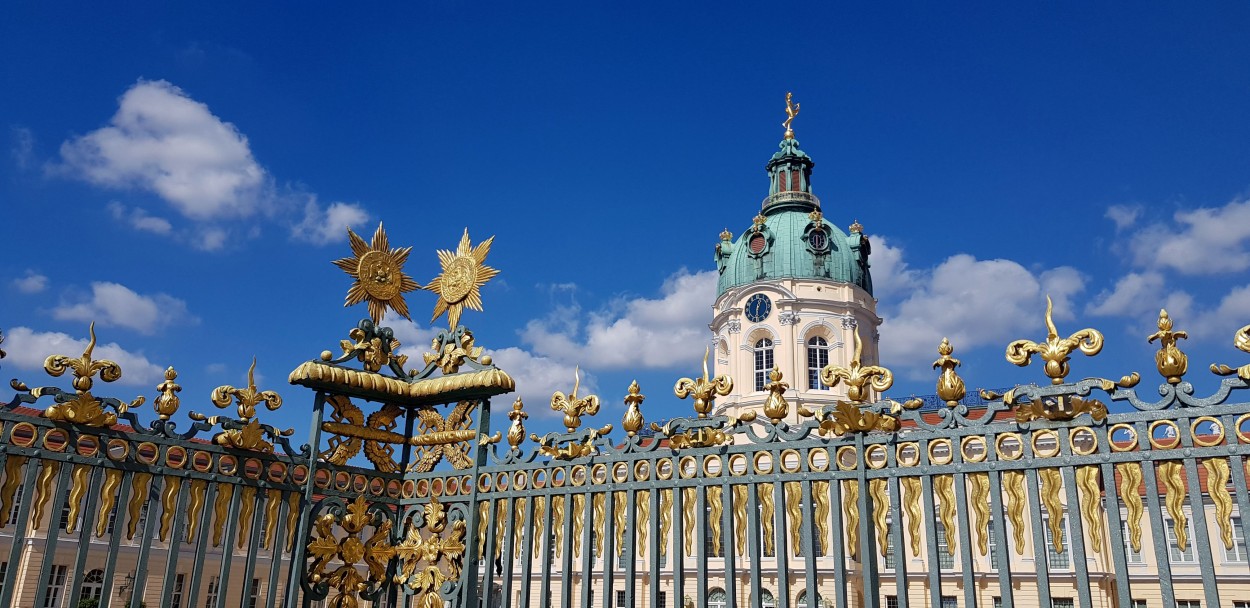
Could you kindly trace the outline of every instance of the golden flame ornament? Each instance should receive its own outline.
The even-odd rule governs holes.
[[[497,275],[499,270],[483,265],[493,240],[493,236],[473,247],[466,227],[455,252],[438,249],[437,254],[443,271],[424,288],[440,295],[431,320],[435,320],[446,311],[450,328],[454,330],[458,325],[462,311],[465,306],[478,311],[483,311],[480,289],[487,281]]]
[[[357,281],[349,288],[345,301],[345,308],[367,300],[370,316],[376,324],[381,322],[388,307],[406,319],[411,319],[403,294],[421,288],[416,281],[401,271],[412,248],[391,249],[383,226],[380,222],[371,243],[367,243],[349,228],[348,234],[353,257],[343,258],[332,262]]]

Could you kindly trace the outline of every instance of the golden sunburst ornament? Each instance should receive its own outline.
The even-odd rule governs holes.
[[[344,307],[354,305],[367,300],[370,316],[376,324],[381,322],[388,307],[407,319],[411,319],[403,294],[421,288],[415,280],[401,271],[412,248],[389,249],[389,240],[380,222],[372,238],[372,243],[368,244],[349,228],[348,234],[353,256],[332,262],[357,281],[349,288]]]
[[[480,292],[480,287],[500,271],[482,264],[489,252],[493,236],[480,243],[475,247],[471,247],[470,238],[466,228],[455,252],[438,249],[437,253],[442,269],[441,274],[433,279],[425,288],[438,294],[439,299],[435,306],[431,323],[446,311],[450,328],[454,330],[458,324],[464,306],[479,311],[483,310]]]

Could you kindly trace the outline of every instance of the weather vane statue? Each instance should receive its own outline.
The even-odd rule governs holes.
[[[792,103],[792,93],[787,91],[786,98],[786,111],[788,118],[782,123],[785,130],[785,139],[793,139],[794,133],[791,124],[795,117],[799,114],[801,104],[797,103]]]

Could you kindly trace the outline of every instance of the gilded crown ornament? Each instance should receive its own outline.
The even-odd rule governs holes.
[[[646,396],[641,394],[638,382],[634,379],[628,388],[628,393],[623,400],[628,408],[622,419],[622,427],[626,432],[628,437],[633,437],[643,428],[644,420],[640,407]]]
[[[799,115],[800,109],[800,104],[792,102],[792,93],[787,91],[786,98],[786,109],[787,119],[781,124],[785,129],[784,137],[787,139],[794,139],[794,132],[792,128],[792,121]]]
[[[577,428],[581,426],[581,415],[596,415],[600,408],[600,398],[595,395],[589,395],[579,398],[577,394],[580,386],[580,371],[575,366],[575,382],[572,392],[566,396],[563,392],[557,391],[553,394],[550,403],[552,410],[564,413],[563,422],[568,432],[575,432]]]
[[[714,398],[718,395],[723,396],[728,395],[733,389],[733,379],[726,375],[721,375],[714,378],[709,378],[708,360],[710,353],[710,347],[705,349],[705,356],[703,360],[703,374],[700,379],[682,378],[677,381],[674,387],[674,393],[679,398],[684,399],[693,395],[694,399],[694,409],[699,418],[706,418],[711,411]]]
[[[856,220],[850,225],[849,229],[851,233],[862,233],[864,228],[862,224]]]
[[[71,398],[61,392],[57,394],[57,403],[48,407],[43,415],[53,421],[73,423],[96,427],[116,425],[118,415],[142,404],[144,400],[141,396],[128,405],[123,402],[113,402],[117,413],[107,412],[101,399],[94,397],[90,391],[94,383],[93,377],[98,373],[103,382],[113,382],[121,378],[122,369],[116,362],[105,359],[93,359],[92,355],[97,342],[93,322],[89,327],[90,340],[82,355],[76,358],[60,355],[49,356],[44,363],[44,371],[53,377],[59,377],[70,370],[74,377],[72,385],[77,392]],[[40,388],[30,392],[37,398],[44,393]]]
[[[953,347],[945,336],[937,349],[940,357],[933,363],[933,368],[941,370],[937,384],[937,395],[951,407],[956,406],[966,395],[966,390],[964,382],[955,371],[961,364],[960,360],[950,356],[953,352]]]
[[[823,213],[819,209],[811,211],[808,215],[809,219],[811,223],[818,226],[823,224]]]
[[[1027,366],[1035,353],[1045,361],[1044,371],[1054,385],[1062,384],[1069,372],[1070,353],[1078,349],[1087,356],[1097,355],[1102,349],[1104,341],[1103,335],[1099,331],[1089,328],[1083,329],[1061,339],[1052,318],[1053,306],[1052,299],[1048,295],[1045,318],[1048,334],[1045,342],[1038,343],[1023,339],[1014,341],[1009,344],[1006,351],[1006,361],[1021,367]]]
[[[1165,309],[1161,309],[1157,323],[1158,331],[1148,337],[1148,344],[1158,340],[1161,347],[1155,356],[1156,365],[1160,374],[1165,377],[1167,382],[1174,385],[1180,383],[1187,370],[1187,356],[1177,347],[1177,339],[1188,339],[1187,333],[1183,331],[1172,331],[1173,323]]]
[[[757,214],[753,219],[753,224],[752,231],[757,233],[762,230],[767,220],[766,216],[762,214]]]
[[[820,371],[820,381],[833,389],[841,382],[847,386],[847,396],[850,401],[857,404],[865,403],[871,396],[868,389],[883,392],[893,386],[893,376],[891,371],[885,367],[874,365],[864,366],[861,361],[862,353],[862,341],[859,334],[859,329],[856,325],[853,335],[854,355],[847,367],[841,367],[830,364]]]
[[[455,251],[438,250],[437,254],[443,271],[424,288],[438,294],[439,298],[435,306],[431,323],[446,311],[450,327],[453,331],[458,325],[464,306],[479,311],[483,310],[480,288],[500,271],[483,264],[493,241],[493,236],[472,247],[467,227]]]
[[[353,256],[336,260],[332,262],[355,280],[345,299],[345,307],[368,301],[369,316],[376,324],[381,322],[388,308],[407,319],[411,319],[403,294],[421,288],[418,283],[402,271],[412,248],[391,249],[382,223],[378,224],[371,243],[367,243],[349,228],[348,235]]]
[[[719,234],[720,240],[725,241],[730,241],[733,237],[733,233],[726,228]]]

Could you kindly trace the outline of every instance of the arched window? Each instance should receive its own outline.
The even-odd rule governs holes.
[[[88,572],[83,579],[81,599],[92,599],[99,600],[102,595],[104,578],[102,569],[95,569]]]
[[[727,604],[727,596],[724,590],[719,588],[714,588],[709,592],[706,606],[709,608],[726,608]]]
[[[812,390],[829,390],[828,386],[823,386],[820,381],[820,371],[829,364],[829,346],[824,337],[814,336],[808,340],[807,347],[808,379],[808,388]]]
[[[797,595],[796,600],[796,608],[823,608],[823,600],[817,592],[814,602],[809,603],[808,598],[808,591],[804,590]]]
[[[754,348],[754,391],[765,391],[765,386],[768,382],[768,373],[774,367],[773,342],[770,338],[762,338],[755,343]]]
[[[767,589],[763,589],[760,594],[761,600],[761,608],[776,608],[776,602],[774,596],[771,591]]]

